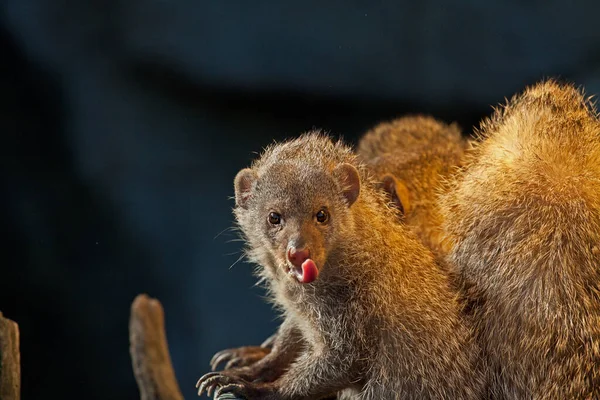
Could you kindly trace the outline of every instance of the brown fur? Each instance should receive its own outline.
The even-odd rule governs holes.
[[[469,156],[468,164],[443,199],[445,226],[453,245],[449,258],[454,263],[471,299],[478,334],[490,367],[490,397],[496,399],[600,399],[600,261],[598,250],[600,243],[600,123],[591,103],[575,88],[550,81],[529,88],[521,95],[514,98],[481,125],[481,140]]]
[[[250,399],[317,399],[343,390],[345,398],[376,399],[481,399],[482,379],[476,366],[478,351],[469,330],[460,316],[459,304],[446,276],[434,261],[434,256],[397,219],[365,167],[358,163],[350,148],[317,133],[310,133],[291,141],[270,147],[250,169],[242,170],[236,178],[236,218],[247,240],[249,259],[259,265],[257,272],[269,286],[275,303],[282,311],[284,320],[275,339],[272,352],[253,365],[205,375],[199,382],[200,391],[232,392]],[[289,243],[307,245],[320,269],[319,277],[311,284],[300,284],[286,272],[286,250]],[[330,213],[330,221],[325,225],[317,225],[313,215],[324,205]],[[267,224],[267,215],[274,210],[281,213],[284,223],[275,229]]]
[[[378,181],[383,182],[384,189],[391,195],[391,200],[398,204],[402,220],[416,233],[423,242],[437,254],[443,254],[448,250],[444,248],[441,229],[442,219],[437,200],[438,193],[443,184],[460,165],[467,142],[461,135],[459,128],[454,124],[448,125],[426,116],[407,116],[389,122],[381,123],[364,135],[357,147],[358,156],[365,162]]]

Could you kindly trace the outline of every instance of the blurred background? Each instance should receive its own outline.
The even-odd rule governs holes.
[[[159,0],[5,0],[0,3],[0,53],[1,211],[0,311],[20,324],[23,399],[139,399],[128,352],[128,321],[130,302],[142,291],[160,299],[165,306],[168,341],[177,375],[185,398],[194,398],[196,378],[208,371],[208,362],[214,351],[244,344],[260,344],[279,324],[254,282],[251,265],[238,261],[241,244],[229,229],[233,224],[233,177],[268,143],[317,127],[353,141],[376,122],[409,113],[428,113],[448,122],[458,121],[466,134],[498,103],[540,79],[557,76],[584,86],[589,94],[600,93],[600,32],[597,21],[600,4],[596,1],[372,1],[249,2],[245,1]]]

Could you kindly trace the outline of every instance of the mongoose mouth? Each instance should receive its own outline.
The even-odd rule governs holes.
[[[288,274],[292,275],[299,283],[310,283],[314,281],[318,277],[319,271],[317,266],[315,262],[311,259],[307,259],[298,267],[293,265],[287,264],[287,270]]]

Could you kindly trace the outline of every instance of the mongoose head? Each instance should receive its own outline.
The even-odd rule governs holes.
[[[334,250],[337,240],[350,223],[350,209],[360,194],[360,179],[358,171],[352,164],[340,163],[329,168],[324,167],[323,163],[311,162],[311,157],[297,157],[289,160],[284,159],[271,162],[259,169],[247,168],[240,171],[234,181],[236,205],[235,213],[240,226],[247,238],[251,254],[255,261],[262,265],[273,279],[281,281],[286,279],[304,284],[312,283],[327,267],[328,256]]]

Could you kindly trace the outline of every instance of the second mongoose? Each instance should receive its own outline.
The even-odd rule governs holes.
[[[357,154],[372,172],[382,188],[390,197],[391,203],[395,205],[400,217],[407,226],[416,233],[423,243],[439,255],[445,254],[441,225],[442,217],[438,204],[438,195],[445,183],[462,163],[463,156],[467,143],[456,124],[446,124],[431,117],[418,115],[402,117],[389,122],[381,123],[366,133],[358,143]]]
[[[470,313],[488,365],[490,387],[487,399],[600,399],[600,122],[592,103],[572,86],[548,81],[531,87],[496,111],[492,118],[482,123],[479,142],[468,155],[466,165],[443,198],[444,226],[451,242],[450,260],[470,302]]]

